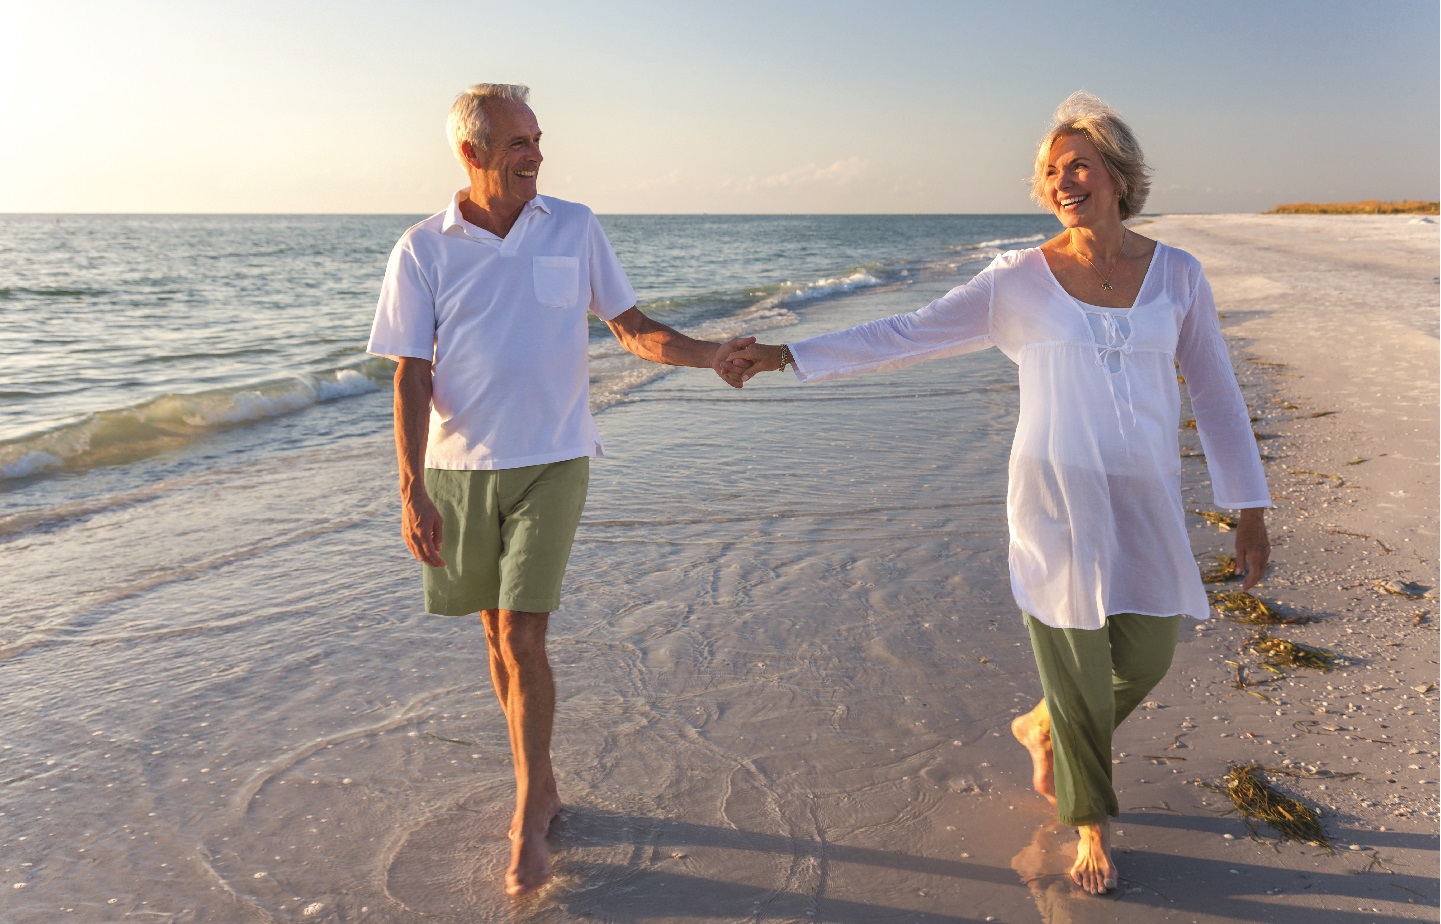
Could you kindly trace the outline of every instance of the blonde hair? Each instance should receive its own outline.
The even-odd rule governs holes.
[[[467,163],[461,149],[462,143],[468,141],[476,148],[487,149],[490,142],[490,125],[484,103],[495,100],[523,103],[528,103],[529,89],[526,85],[498,84],[478,84],[470,87],[456,98],[450,110],[447,122],[447,136],[456,157],[464,167]]]
[[[1096,147],[1107,171],[1117,188],[1121,219],[1126,220],[1140,213],[1148,197],[1150,189],[1150,173],[1137,137],[1115,110],[1095,96],[1085,91],[1077,91],[1068,97],[1056,110],[1052,126],[1040,143],[1037,151],[1031,191],[1032,198],[1043,207],[1050,208],[1044,192],[1045,175],[1053,145],[1063,136],[1083,135]]]

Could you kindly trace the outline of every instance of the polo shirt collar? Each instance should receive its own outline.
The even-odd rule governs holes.
[[[442,234],[459,233],[468,236],[500,240],[489,232],[465,221],[460,210],[460,202],[468,196],[471,187],[465,187],[454,194],[445,212],[442,230]],[[544,196],[539,195],[527,202],[506,240],[516,236],[515,232],[527,219],[530,214],[536,210],[551,215],[551,210]]]

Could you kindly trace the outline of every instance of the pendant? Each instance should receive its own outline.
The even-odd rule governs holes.
[[[1103,282],[1103,290],[1112,290],[1112,285],[1108,282]]]

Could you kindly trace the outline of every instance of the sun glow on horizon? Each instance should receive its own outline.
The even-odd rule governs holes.
[[[541,190],[610,213],[1031,212],[1025,181],[1033,145],[1060,99],[1082,86],[1115,104],[1139,131],[1157,175],[1152,211],[1256,211],[1290,200],[1438,199],[1438,12],[1435,4],[1397,0],[1357,23],[1341,0],[1177,8],[1101,0],[1111,15],[1073,24],[1064,42],[1035,29],[1059,0],[1024,9],[900,0],[903,9],[879,21],[868,3],[838,2],[825,8],[738,0],[692,9],[621,0],[602,9],[574,0],[541,3],[526,39],[464,55],[442,53],[456,35],[490,36],[491,11],[436,4],[406,10],[376,2],[291,4],[270,0],[238,5],[58,0],[0,11],[0,212],[204,212],[431,213],[464,182],[442,140],[444,112],[458,90],[482,78],[527,82],[547,140]],[[1335,112],[1346,111],[1349,131],[1334,131]],[[1091,54],[1124,45],[1127,56]]]

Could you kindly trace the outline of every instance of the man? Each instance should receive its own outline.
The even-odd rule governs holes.
[[[549,756],[556,693],[544,645],[549,615],[559,604],[561,581],[587,490],[589,458],[604,453],[588,404],[587,309],[605,320],[626,349],[652,362],[712,368],[736,388],[742,383],[724,359],[753,340],[745,337],[723,345],[691,339],[645,316],[634,305],[636,296],[594,215],[585,206],[537,195],[541,132],[524,86],[480,84],[459,95],[450,113],[447,134],[470,181],[445,210],[406,230],[390,256],[368,350],[395,359],[395,425],[405,543],[424,567],[426,611],[444,615],[481,614],[493,683],[508,724],[517,788],[506,891],[515,897],[539,890],[551,876],[546,833],[561,807]]]

